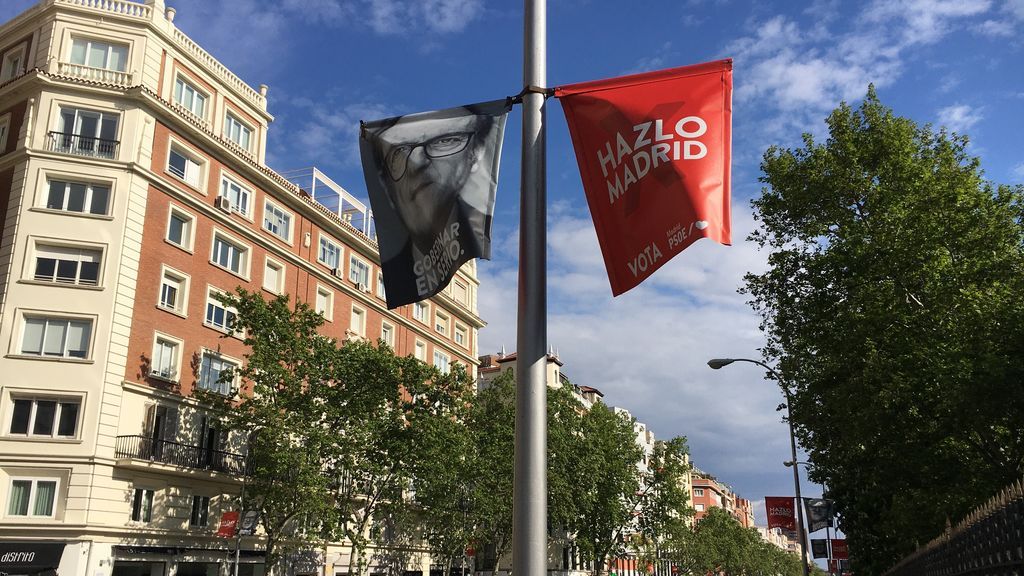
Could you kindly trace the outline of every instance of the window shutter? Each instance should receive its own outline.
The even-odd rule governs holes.
[[[156,403],[147,403],[145,407],[144,434],[149,437],[152,437],[154,430],[156,407]]]
[[[163,440],[171,442],[176,442],[177,436],[179,412],[177,408],[168,408],[166,412],[165,421],[163,428]]]

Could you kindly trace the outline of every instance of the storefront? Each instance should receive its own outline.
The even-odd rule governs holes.
[[[30,542],[0,541],[0,572],[10,576],[56,576],[66,544],[62,542]]]
[[[127,546],[114,545],[113,550],[113,570],[111,576],[235,576],[235,555],[234,550],[191,547]],[[254,550],[241,550],[237,571],[238,576],[264,576],[264,555],[262,551]]]

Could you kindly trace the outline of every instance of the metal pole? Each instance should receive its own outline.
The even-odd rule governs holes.
[[[718,358],[708,361],[708,366],[716,370],[735,362],[745,362],[755,364],[767,370],[778,382],[786,397],[787,417],[791,446],[791,458],[796,496],[799,526],[798,530],[801,548],[801,562],[804,576],[809,576],[809,569],[807,557],[807,546],[804,528],[803,502],[801,498],[796,445],[791,413],[792,397],[791,392],[778,372],[763,362],[745,358]]]
[[[794,477],[797,513],[798,513],[798,530],[801,548],[801,562],[804,576],[809,576],[809,569],[807,557],[807,544],[804,529],[803,501],[801,495],[799,476],[797,461],[797,452],[790,407],[792,403],[791,395],[788,389],[780,379],[780,384],[783,388],[787,399],[787,416],[791,445],[792,466]]]
[[[544,94],[528,90],[523,97],[520,238],[517,349],[517,374],[513,516],[513,571],[516,576],[542,576],[546,574],[547,515],[546,440],[547,431],[546,390],[546,189]],[[546,0],[524,0],[524,87],[546,87]]]
[[[233,572],[233,576],[239,576],[240,551],[242,538],[241,525],[245,511],[245,498],[246,482],[247,478],[243,470],[243,481],[241,489],[239,509],[240,507],[239,517],[236,523],[236,540],[235,559]]]

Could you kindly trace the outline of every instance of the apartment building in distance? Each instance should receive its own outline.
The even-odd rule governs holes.
[[[696,513],[695,518],[699,522],[711,507],[719,507],[725,509],[744,527],[754,527],[753,511],[751,502],[735,494],[731,488],[718,480],[713,476],[695,467],[691,473],[691,502]]]
[[[474,376],[477,364],[477,282],[473,262],[463,267],[445,293],[417,305],[387,311],[371,217],[363,204],[318,170],[281,175],[264,164],[270,124],[266,86],[253,89],[174,25],[175,12],[160,0],[42,0],[0,27],[0,346],[0,573],[27,574],[55,571],[62,576],[212,576],[228,574],[236,540],[216,536],[222,512],[235,510],[245,471],[245,439],[225,433],[191,396],[197,388],[231,394],[218,375],[244,360],[242,341],[223,337],[235,312],[218,304],[213,295],[239,286],[271,296],[282,294],[310,303],[327,318],[325,332],[340,339],[383,339],[401,355],[411,354],[444,370],[459,362]],[[260,576],[265,569],[257,540],[241,539],[239,576]],[[293,573],[331,573],[338,554],[329,551],[322,566],[295,567]]]

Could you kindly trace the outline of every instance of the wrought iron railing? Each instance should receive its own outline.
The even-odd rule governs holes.
[[[119,141],[86,136],[75,134],[50,131],[48,135],[48,151],[85,156],[112,159],[117,157]]]
[[[974,511],[954,527],[949,527],[946,532],[919,549],[886,572],[884,576],[961,576],[972,575],[1015,576],[1024,573],[1024,481],[1018,481]]]
[[[139,435],[123,435],[116,438],[115,457],[145,460],[179,467],[213,471],[239,475],[245,475],[249,472],[245,457],[239,454],[218,450],[212,450],[200,446],[185,444]]]

